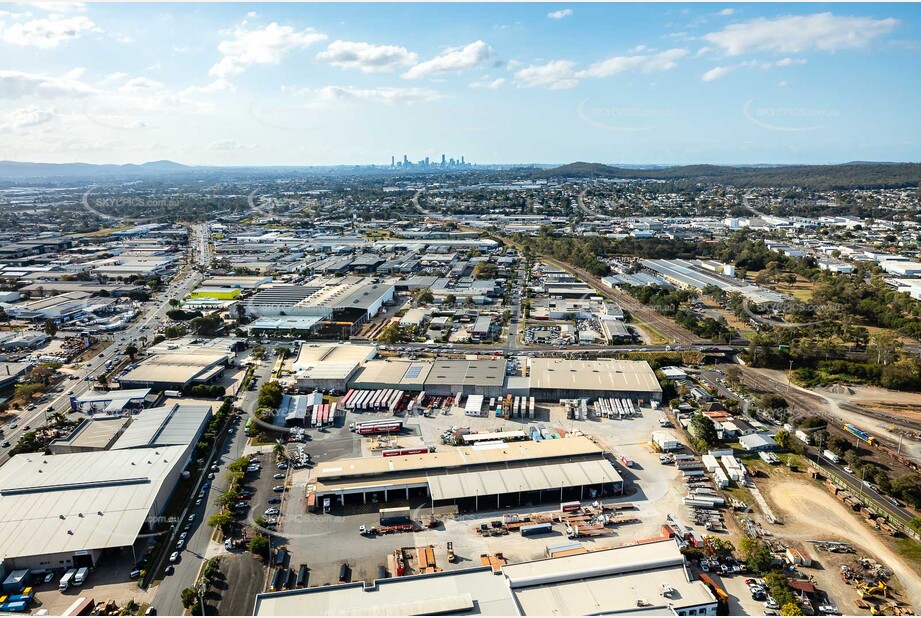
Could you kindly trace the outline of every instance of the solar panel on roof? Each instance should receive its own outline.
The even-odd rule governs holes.
[[[406,379],[417,379],[421,372],[423,367],[420,365],[412,365],[407,371],[405,375]]]

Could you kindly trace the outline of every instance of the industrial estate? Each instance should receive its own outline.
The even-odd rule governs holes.
[[[864,88],[894,97],[881,83],[917,54],[912,7],[817,9],[686,5],[655,8],[668,33],[583,67],[590,53],[622,44],[606,6],[470,5],[297,5],[24,3],[0,12],[0,48],[19,53],[0,74],[0,143],[25,157],[52,138],[40,161],[123,160],[171,149],[176,158],[234,165],[0,162],[0,615],[420,616],[426,615],[587,616],[916,615],[921,595],[921,163],[695,165],[481,163],[481,152],[512,161],[512,147],[585,156],[585,122],[608,160],[634,161],[654,142],[661,157],[752,160],[767,151],[834,161],[810,141],[832,131],[840,153],[877,153],[841,127],[867,116],[839,100],[847,123],[827,108],[748,107],[765,89],[806,97],[792,75],[822,91],[821,73],[850,74],[851,53],[898,53]],[[716,129],[668,100],[666,77],[703,62],[720,65],[684,83],[680,104],[709,119],[693,92],[704,84],[733,106],[737,97],[756,140],[728,119]],[[419,40],[391,46],[386,20],[367,26],[375,44],[336,35],[385,11]],[[290,155],[363,162],[319,167],[249,165]],[[466,36],[474,13],[495,37],[461,46],[436,38]],[[916,147],[907,112],[893,157]],[[660,86],[638,107],[617,107],[647,82]],[[512,38],[540,47],[540,64],[527,64]],[[904,71],[901,96],[909,100],[921,72]],[[870,130],[886,133],[881,95]],[[685,139],[703,126],[720,145]],[[44,65],[65,49],[79,65]],[[580,51],[567,61],[555,57],[575,37]],[[84,124],[100,134],[89,144],[76,139]],[[268,130],[282,132],[286,143],[271,151]],[[189,82],[202,61],[210,82]],[[619,4],[624,17],[649,10]],[[522,102],[491,107],[485,97]]]

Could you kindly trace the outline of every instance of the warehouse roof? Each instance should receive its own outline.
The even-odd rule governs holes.
[[[330,344],[311,345],[303,344],[300,349],[297,358],[292,365],[299,379],[314,379],[345,380],[355,371],[359,364],[374,357],[376,353],[376,347],[372,345]]]
[[[601,455],[604,451],[585,436],[576,436],[565,439],[473,446],[432,453],[380,458],[358,458],[337,460],[321,464],[314,470],[314,479],[345,479],[366,476],[377,476],[400,473],[413,473],[477,465],[497,464],[589,455]]]
[[[67,437],[54,439],[50,445],[53,452],[56,447],[64,447],[101,450],[108,448],[118,436],[128,422],[128,418],[121,416],[115,417],[104,417],[100,419],[84,419]]]
[[[658,608],[657,615],[672,614],[672,609],[716,604],[715,597],[701,581],[690,580],[677,544],[672,538],[656,542],[624,546],[581,554],[503,566],[503,573],[508,579],[512,593],[523,615],[592,615],[622,613],[632,614],[638,610]]]
[[[156,355],[144,360],[134,369],[121,378],[120,382],[129,383],[152,384],[158,383],[179,384],[187,384],[197,379],[201,379],[214,367],[227,361],[227,355],[219,352],[210,353],[205,352],[190,354],[168,354]]]
[[[506,361],[502,359],[484,359],[480,360],[436,360],[433,364],[426,381],[426,385],[464,385],[487,386],[502,386],[505,380],[506,368]]]
[[[211,415],[211,405],[186,405],[174,404],[167,406],[148,409],[133,417],[130,425],[111,449],[126,449],[151,446],[190,445],[196,440],[200,431]]]
[[[432,363],[425,361],[418,361],[414,362],[404,361],[376,360],[366,363],[359,374],[351,381],[351,387],[360,389],[368,388],[374,385],[390,385],[394,388],[417,387],[421,389],[430,373]]]
[[[303,589],[257,595],[254,616],[312,615],[317,616],[402,616],[474,613],[485,615],[513,615],[517,613],[504,578],[490,567],[477,567],[468,569],[401,578],[380,580],[369,586],[362,582]]]
[[[482,471],[454,473],[428,476],[429,486],[433,500],[449,500],[468,497],[504,494],[522,491],[534,491],[621,482],[622,478],[608,461],[600,458],[595,460]]]
[[[602,391],[622,391],[661,392],[661,388],[654,372],[646,361],[636,361],[605,359],[601,360],[567,360],[547,358],[535,358],[531,360],[530,377],[530,389]]]
[[[146,522],[163,484],[175,469],[183,464],[187,446],[153,448],[54,455],[24,454],[13,457],[0,470],[0,556],[10,558],[128,546],[132,544]]]

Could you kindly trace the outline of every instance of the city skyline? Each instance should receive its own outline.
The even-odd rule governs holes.
[[[0,49],[7,61],[0,73],[0,141],[6,159],[45,162],[135,163],[167,159],[191,165],[384,165],[394,153],[416,153],[436,157],[451,151],[483,164],[560,163],[579,160],[627,164],[738,164],[921,160],[919,121],[912,106],[921,87],[917,6],[905,5],[566,4],[372,5],[219,4],[155,5],[50,3],[0,5]]]

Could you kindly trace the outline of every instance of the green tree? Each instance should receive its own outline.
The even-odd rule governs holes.
[[[258,407],[270,407],[276,410],[282,401],[283,393],[281,386],[277,381],[272,381],[264,384],[260,389],[258,399]]]
[[[782,606],[780,611],[782,616],[803,616],[802,610],[798,604],[790,602],[792,603],[786,603]]]
[[[265,535],[260,534],[253,537],[249,542],[248,549],[251,553],[264,559],[268,559],[269,556],[270,546],[269,538]]]
[[[698,440],[708,447],[719,445],[719,438],[714,424],[712,420],[702,414],[695,414],[692,418],[689,427],[690,433]]]
[[[214,514],[208,519],[207,524],[208,526],[217,528],[218,527],[226,531],[231,526],[234,520],[232,516],[229,512],[223,511]]]
[[[50,337],[54,337],[58,331],[58,327],[54,320],[49,319],[44,321],[44,333]]]
[[[134,344],[129,344],[125,349],[125,354],[128,355],[129,359],[133,362],[138,351],[138,349]]]
[[[197,590],[192,587],[187,587],[181,591],[181,601],[184,608],[188,609],[192,608],[199,603],[199,598]]]
[[[757,539],[746,537],[739,540],[739,549],[740,555],[745,562],[747,567],[754,572],[764,572],[770,569],[773,560],[771,552],[765,544]]]

